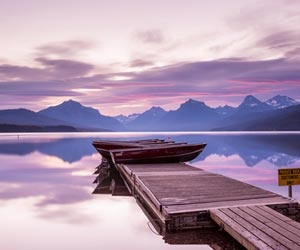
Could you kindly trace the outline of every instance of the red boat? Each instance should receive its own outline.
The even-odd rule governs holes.
[[[117,141],[112,140],[106,141],[108,140],[97,140],[92,143],[95,148],[100,148],[108,150],[112,149],[123,148],[143,147],[148,145],[163,144],[168,143],[166,144],[173,143],[175,142],[173,141],[167,141],[159,139],[145,139],[143,140],[139,140],[123,141],[115,140]]]
[[[109,159],[111,158],[109,150],[120,149],[138,148],[142,148],[148,145],[152,145],[156,143],[164,142],[164,140],[154,139],[150,139],[148,140],[144,140],[124,141],[115,141],[111,140],[109,141],[105,140],[101,140],[93,141],[93,145],[100,154],[105,158]]]
[[[160,139],[146,139],[142,140],[122,141],[118,141],[108,140],[110,141],[105,140],[101,140],[93,141],[92,143],[93,145],[100,154],[105,158],[111,159],[109,158],[111,158],[109,150],[120,149],[141,148],[157,146],[162,145],[166,145],[175,144],[175,142],[173,141],[167,141]],[[179,143],[182,144],[184,143]]]
[[[202,152],[206,145],[205,143],[197,144],[178,143],[161,140],[140,140],[136,141],[94,141],[93,144],[99,153],[105,158],[112,161],[116,164],[121,163],[129,164],[144,163],[164,163],[185,162],[190,161],[198,156]]]
[[[116,164],[122,163],[125,164],[136,164],[159,163],[168,163],[185,162],[193,160],[195,158],[202,152],[206,145],[205,142],[201,144],[174,144],[157,146],[153,147],[137,148],[124,149],[120,150],[118,149],[110,150],[111,160]]]

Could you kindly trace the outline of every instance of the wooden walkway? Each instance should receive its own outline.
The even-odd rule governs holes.
[[[215,209],[210,210],[211,217],[216,221],[219,226],[225,230],[232,236],[242,245],[248,249],[262,249],[267,250],[269,249],[300,250],[300,223],[297,222],[281,214],[266,206],[241,206],[243,207],[238,207]]]
[[[267,205],[276,208],[276,206],[285,207],[297,206],[297,203],[279,195],[259,188],[221,175],[208,172],[202,170],[183,163],[176,164],[137,164],[127,165],[119,164],[116,166],[126,183],[137,200],[159,223],[166,232],[179,230],[211,227],[216,225],[215,222],[222,227],[242,244],[247,248],[252,249],[300,249],[299,234],[299,226],[300,224],[278,213],[266,206]],[[273,238],[273,242],[270,237],[264,237],[270,234],[265,232],[268,229]],[[280,224],[280,220],[286,223],[287,224]],[[295,248],[289,248],[290,243]],[[255,220],[257,224],[251,225]],[[249,217],[249,222],[244,219]],[[279,248],[279,241],[282,245]],[[280,226],[284,228],[279,230]],[[286,227],[290,229],[285,231]]]

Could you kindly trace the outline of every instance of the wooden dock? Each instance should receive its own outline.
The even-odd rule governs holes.
[[[239,242],[248,249],[288,249],[293,250],[300,249],[300,223],[297,222],[281,214],[266,206],[246,206],[217,209],[212,209],[210,212],[213,219],[220,227],[224,229]]]
[[[285,197],[227,177],[202,170],[183,163],[176,164],[139,164],[129,165],[117,164],[117,168],[132,194],[145,210],[154,217],[156,222],[163,230],[168,232],[189,229],[213,227],[217,224],[248,249],[300,249],[300,230],[299,223],[279,213],[289,211],[300,211],[299,204]]]

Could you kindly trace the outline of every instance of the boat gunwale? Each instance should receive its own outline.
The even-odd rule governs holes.
[[[129,152],[138,150],[145,151],[161,149],[172,148],[187,148],[199,146],[200,147],[201,145],[201,149],[203,149],[205,148],[207,144],[206,143],[202,143],[196,144],[198,143],[193,144],[179,143],[173,143],[175,144],[163,145],[159,145],[151,147],[152,146],[148,147],[134,148],[129,148],[121,149],[123,148],[117,149],[105,150],[108,151],[109,151],[113,153],[122,151],[123,152]]]
[[[191,160],[196,158],[195,157],[194,155],[198,156],[203,150],[203,148],[200,148],[193,151],[181,153],[180,154],[176,153],[168,155],[151,156],[150,158],[140,158],[134,159],[129,157],[127,158],[116,158],[112,151],[110,154],[114,164],[136,164],[138,161],[138,163],[143,162],[148,159],[152,159],[149,161],[156,161],[161,159],[165,159],[164,161],[168,162],[167,159],[172,159],[176,158],[177,159],[186,157],[191,156]],[[190,160],[187,160],[183,161],[179,161],[182,162],[190,161]],[[178,162],[176,159],[174,162]]]

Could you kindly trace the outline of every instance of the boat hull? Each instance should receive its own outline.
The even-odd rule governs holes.
[[[111,159],[116,164],[124,163],[122,164],[137,164],[160,163],[171,163],[186,162],[190,161],[194,159],[202,152],[206,145],[207,144],[203,144],[191,145],[185,144],[185,145],[157,147],[153,148],[134,149],[122,150],[114,150],[110,151]]]
[[[151,139],[149,140],[125,141],[94,141],[92,144],[104,159],[105,158],[110,162],[116,164],[124,163],[125,164],[137,164],[160,163],[170,163],[185,162],[193,160],[195,158],[202,152],[206,145],[205,143],[198,144],[176,143],[173,141],[167,141],[156,139]]]

